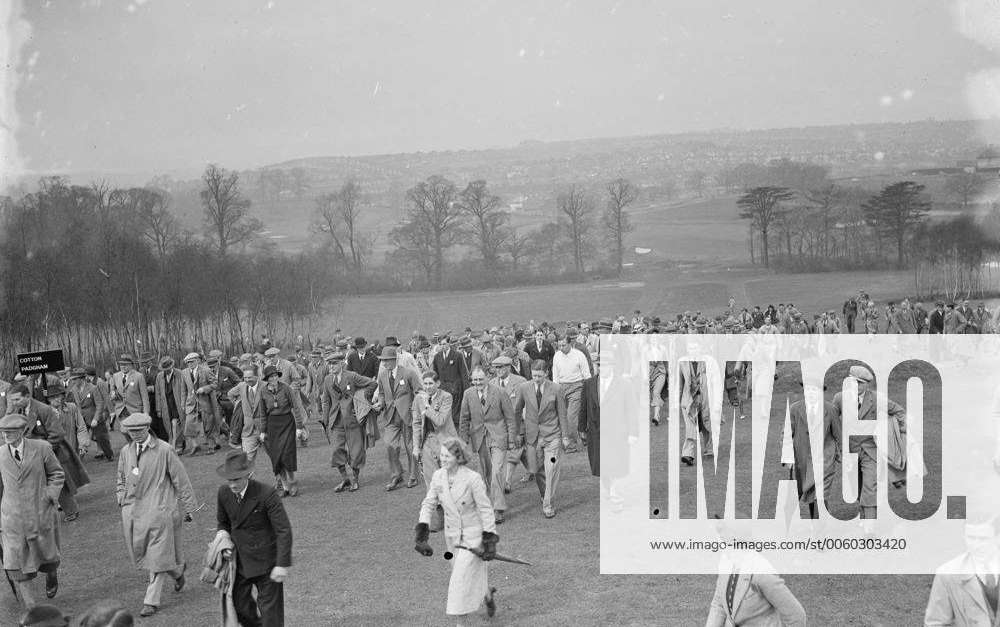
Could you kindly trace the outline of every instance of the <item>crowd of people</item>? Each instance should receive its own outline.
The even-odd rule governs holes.
[[[480,331],[412,333],[405,346],[395,336],[374,343],[336,331],[330,342],[298,342],[286,353],[265,338],[254,352],[226,358],[221,350],[193,351],[183,355],[122,354],[104,375],[87,365],[0,382],[0,430],[7,445],[0,450],[3,561],[10,585],[26,608],[38,608],[30,584],[40,571],[46,574],[46,597],[58,594],[59,522],[71,523],[81,515],[74,494],[90,482],[84,459],[117,464],[116,491],[128,554],[150,577],[140,616],[151,616],[161,610],[163,586],[173,580],[175,592],[185,588],[186,566],[181,553],[183,523],[200,510],[181,458],[228,451],[218,469],[222,482],[217,501],[218,534],[209,549],[202,579],[222,589],[232,625],[283,625],[283,582],[291,565],[292,531],[281,499],[298,497],[298,449],[309,446],[311,428],[319,424],[332,449],[330,464],[340,478],[333,492],[349,494],[374,487],[361,481],[369,452],[381,440],[390,472],[385,491],[427,486],[415,530],[416,551],[430,556],[429,534],[442,531],[449,551],[455,554],[446,612],[461,618],[485,606],[489,617],[495,613],[494,588],[488,584],[488,562],[494,559],[516,468],[524,466],[523,482],[536,484],[541,518],[556,518],[560,472],[565,455],[587,450],[593,474],[599,475],[600,345],[602,335],[649,333],[989,333],[1000,328],[984,304],[938,302],[932,311],[908,300],[880,309],[862,290],[841,308],[807,317],[792,304],[737,309],[734,297],[718,316],[686,311],[667,321],[640,312],[594,321],[500,325]],[[667,371],[651,371],[651,422],[659,424]],[[684,462],[693,464],[694,439],[704,435],[704,421],[696,417],[686,436]],[[260,452],[266,453],[273,482],[255,480]],[[128,443],[116,454],[111,446],[110,433],[121,432]],[[815,493],[815,479],[796,476],[801,489]],[[862,492],[863,519],[872,505]],[[851,372],[862,384],[871,373]],[[872,489],[866,468],[864,489]],[[702,380],[693,369],[687,379]]]

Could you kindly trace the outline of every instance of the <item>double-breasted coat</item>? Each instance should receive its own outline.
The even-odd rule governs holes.
[[[136,565],[152,573],[180,570],[183,559],[181,545],[181,528],[183,516],[178,506],[179,499],[188,513],[197,511],[198,505],[188,474],[178,456],[168,444],[150,435],[141,459],[137,459],[137,444],[132,442],[123,447],[119,457],[116,481],[116,497],[120,508],[126,548]]]
[[[21,462],[16,461],[9,446],[0,445],[0,538],[3,550],[3,567],[8,570],[19,570],[25,574],[36,573],[40,564],[60,561],[60,553],[57,514],[58,497],[63,486],[64,476],[63,470],[51,446],[45,441],[24,439],[23,444],[23,458]]]

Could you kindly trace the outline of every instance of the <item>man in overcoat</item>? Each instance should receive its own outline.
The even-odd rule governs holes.
[[[169,577],[175,581],[174,590],[180,592],[185,584],[186,564],[183,559],[181,536],[182,521],[193,522],[192,514],[199,509],[189,477],[179,458],[170,446],[150,433],[151,418],[144,414],[133,414],[123,421],[123,426],[128,432],[132,441],[122,448],[119,457],[116,481],[116,497],[120,508],[126,547],[133,562],[149,573],[149,581],[140,615],[145,617],[155,615],[161,604],[162,587]],[[185,513],[181,514],[178,503],[184,504]]]
[[[167,430],[168,438],[167,442],[178,451],[183,451],[185,447],[184,433],[186,422],[186,412],[188,388],[183,379],[183,371],[175,367],[175,362],[170,356],[166,356],[161,359],[154,386],[156,401],[156,409],[159,414],[161,421]]]
[[[3,435],[4,444],[0,449],[0,537],[3,551],[3,566],[9,579],[14,582],[19,600],[28,608],[36,603],[29,583],[41,572],[46,572],[46,597],[51,598],[56,595],[58,588],[57,572],[60,561],[60,551],[57,516],[58,500],[64,481],[63,470],[52,448],[47,442],[24,438],[28,423],[23,415],[8,415],[0,419],[0,431]]]
[[[462,401],[459,434],[461,439],[468,443],[475,454],[473,460],[469,460],[473,468],[481,474],[487,484],[489,497],[494,509],[495,523],[503,523],[506,506],[503,477],[507,453],[515,446],[517,435],[517,425],[510,396],[488,382],[484,367],[475,367],[471,373],[471,387],[466,391]]]
[[[291,567],[292,529],[280,496],[274,488],[252,479],[253,468],[243,451],[230,451],[224,463],[217,468],[217,473],[227,482],[219,488],[217,498],[217,536],[228,535],[235,548],[236,564],[232,595],[238,622],[247,627],[282,627],[284,623],[284,605],[283,584]]]

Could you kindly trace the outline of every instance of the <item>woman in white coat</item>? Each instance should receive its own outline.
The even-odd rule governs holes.
[[[488,562],[495,557],[498,538],[495,532],[495,517],[484,480],[478,473],[466,466],[472,456],[465,444],[455,437],[442,439],[439,459],[441,467],[435,471],[422,504],[416,531],[416,550],[424,556],[431,556],[433,551],[429,544],[429,524],[438,504],[442,506],[444,513],[444,534],[448,551],[454,555],[452,560],[453,568],[449,584],[446,615],[457,616],[459,626],[463,616],[477,611],[484,602],[490,617],[495,614],[494,589],[488,585]]]

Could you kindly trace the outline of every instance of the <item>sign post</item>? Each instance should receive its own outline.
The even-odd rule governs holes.
[[[17,361],[20,373],[26,376],[42,373],[55,372],[65,369],[64,358],[62,349],[51,350],[19,354],[17,356]]]

